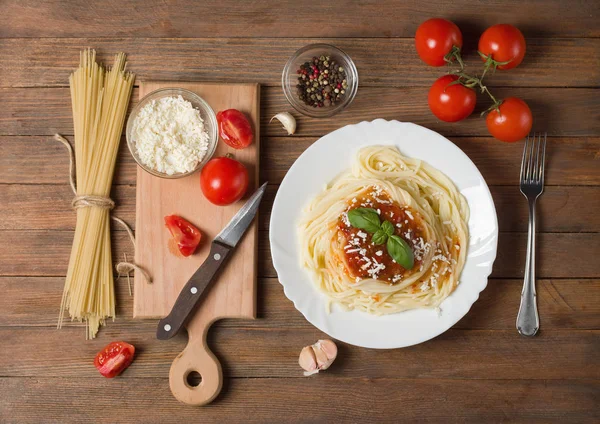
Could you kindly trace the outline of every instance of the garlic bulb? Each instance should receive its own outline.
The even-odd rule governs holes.
[[[296,121],[294,117],[290,113],[286,112],[281,112],[272,117],[269,123],[271,123],[273,119],[277,119],[283,126],[287,131],[289,136],[290,135],[294,134],[296,130]]]
[[[299,365],[305,370],[304,375],[309,376],[317,373],[321,370],[326,370],[334,361],[337,355],[337,346],[330,340],[319,340],[313,345],[304,347],[301,352],[299,358]]]

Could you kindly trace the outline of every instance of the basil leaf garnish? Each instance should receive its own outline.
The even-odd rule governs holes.
[[[370,208],[357,208],[351,210],[347,213],[348,219],[350,223],[353,227],[365,230],[370,233],[374,233],[379,230],[381,225],[379,215],[374,209]]]
[[[373,244],[378,245],[384,244],[387,240],[388,236],[384,231],[383,229],[379,229],[373,234],[372,239]]]
[[[408,270],[412,269],[414,265],[414,257],[413,252],[409,245],[400,237],[396,235],[392,235],[388,238],[386,247],[389,254],[395,261],[403,267]]]
[[[389,236],[393,235],[394,233],[394,227],[392,223],[388,221],[384,221],[381,226],[381,229]]]

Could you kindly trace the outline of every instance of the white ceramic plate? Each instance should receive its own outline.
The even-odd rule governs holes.
[[[424,342],[446,331],[466,314],[486,286],[497,252],[498,226],[494,204],[486,182],[472,161],[456,146],[440,134],[415,124],[377,119],[341,128],[319,139],[300,156],[290,169],[282,182],[275,199],[270,224],[270,241],[273,263],[286,295],[309,322],[333,338],[355,345],[370,348],[400,348]],[[432,309],[420,309],[382,316],[375,316],[359,311],[344,311],[334,304],[329,315],[326,310],[326,297],[316,289],[308,273],[300,264],[296,225],[305,206],[329,182],[341,172],[349,168],[356,151],[361,147],[380,144],[397,146],[404,155],[424,160],[450,177],[467,200],[470,208],[469,230],[470,241],[467,259],[457,288],[441,305],[441,313]]]

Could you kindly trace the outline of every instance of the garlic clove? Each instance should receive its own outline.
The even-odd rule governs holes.
[[[326,356],[327,356],[328,360],[332,361],[336,359],[338,350],[336,344],[330,340],[325,339],[327,340],[320,340],[316,343],[323,352],[325,352]]]
[[[317,373],[318,371],[317,362],[314,351],[311,346],[307,346],[302,349],[300,354],[298,362],[302,369],[303,369],[308,373]]]
[[[319,344],[316,344],[312,346],[312,347],[314,351],[317,363],[317,366],[319,370],[323,370],[327,369],[330,365],[332,361],[329,360],[326,354],[318,345]]]
[[[273,119],[277,119],[283,126],[288,133],[288,135],[294,134],[296,130],[296,121],[294,117],[290,113],[286,112],[281,112],[272,117],[269,123],[271,123]]]
[[[319,340],[314,344],[303,348],[299,358],[299,365],[305,370],[304,375],[307,376],[318,373],[319,371],[328,369],[337,356],[337,346],[330,340]]]

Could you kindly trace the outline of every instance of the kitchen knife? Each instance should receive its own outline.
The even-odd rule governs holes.
[[[169,315],[159,321],[157,332],[157,338],[161,340],[168,340],[178,333],[193,313],[195,307],[216,277],[218,273],[225,265],[232,252],[256,216],[260,202],[268,184],[264,183],[250,198],[242,208],[238,211],[227,225],[216,237],[212,242],[210,252],[207,258],[193,275],[183,288],[178,297]]]

